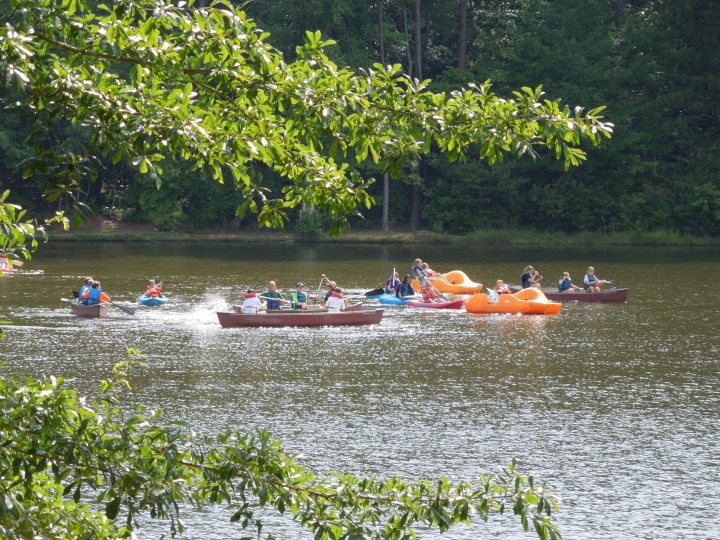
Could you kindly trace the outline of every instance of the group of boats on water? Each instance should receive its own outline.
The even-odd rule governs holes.
[[[300,310],[297,306],[258,310],[254,313],[248,313],[240,306],[233,306],[233,310],[216,312],[220,325],[225,328],[252,327],[295,327],[372,325],[381,323],[385,306],[405,306],[409,308],[454,310],[464,308],[467,313],[478,314],[507,314],[550,315],[558,313],[565,302],[627,302],[629,290],[625,288],[616,288],[614,281],[611,288],[589,293],[573,290],[561,293],[555,290],[533,286],[523,288],[518,286],[508,287],[499,292],[496,287],[483,293],[483,285],[472,280],[463,271],[455,270],[444,274],[422,275],[412,281],[413,291],[422,291],[424,294],[399,295],[386,288],[374,289],[363,294],[347,296],[344,301],[346,306],[340,311],[329,310],[322,299],[320,305],[308,302],[303,304]],[[71,307],[74,314],[83,317],[107,318],[111,306],[133,315],[136,310],[108,301],[89,305],[76,300]],[[162,282],[151,281],[147,292],[136,300],[143,306],[163,306],[169,299],[161,293]],[[384,307],[367,305],[376,301]],[[74,293],[78,300],[82,300],[82,294]],[[330,291],[335,284],[328,280]],[[392,276],[387,287],[392,283]]]

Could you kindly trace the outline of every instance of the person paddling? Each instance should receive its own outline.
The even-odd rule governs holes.
[[[278,291],[276,283],[273,281],[268,282],[268,290],[259,294],[267,301],[267,310],[279,310],[280,308],[281,300],[285,300],[281,292]]]
[[[331,293],[326,302],[326,305],[328,309],[328,312],[335,313],[342,311],[345,307],[345,302],[343,299],[342,290],[336,287]]]
[[[521,276],[521,284],[523,289],[532,287],[537,288],[541,288],[540,282],[544,277],[531,266],[527,266],[524,270]]]
[[[156,284],[155,280],[150,279],[148,285],[146,289],[145,297],[151,297],[156,298],[161,295],[162,286],[162,282]]]
[[[327,282],[326,287],[327,289],[323,299],[322,302],[323,305],[327,305],[327,303],[332,294],[335,290],[337,288],[337,284],[333,281],[329,280],[323,275],[323,277]]]
[[[111,301],[110,297],[103,292],[102,293],[101,284],[99,281],[93,281],[92,286],[85,291],[82,296],[83,300],[83,304],[88,305],[94,305],[102,303],[107,303]]]
[[[600,286],[604,281],[599,279],[595,274],[595,269],[591,266],[587,268],[587,273],[584,277],[583,282],[583,287],[586,293],[590,293],[597,292],[601,292],[601,288]]]
[[[394,295],[397,287],[401,282],[398,273],[394,272],[392,276],[387,280],[385,288],[385,293],[388,294]]]

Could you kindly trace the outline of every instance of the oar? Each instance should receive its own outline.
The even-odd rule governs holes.
[[[280,302],[292,304],[293,302],[289,300],[287,300],[280,298],[275,298],[264,296],[262,296],[258,295],[258,297],[263,299],[270,300],[276,300]]]
[[[433,285],[432,281],[428,278],[426,278],[426,281],[430,286],[438,295],[438,296],[444,300],[444,301],[449,302],[449,299],[445,296]]]
[[[133,309],[122,306],[111,301],[107,302],[107,303],[125,312],[130,315],[135,315],[135,310]]]
[[[316,294],[316,296],[313,302],[313,305],[315,305],[318,297],[320,296],[320,292],[322,288],[323,280],[327,278],[326,277],[324,274],[322,274],[319,285],[318,290]]]
[[[385,293],[385,289],[381,288],[378,288],[365,292],[363,296],[367,297],[370,296],[374,296],[381,295]]]

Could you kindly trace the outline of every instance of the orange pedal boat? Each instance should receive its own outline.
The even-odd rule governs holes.
[[[468,313],[499,313],[522,314],[557,314],[563,305],[558,302],[552,302],[537,288],[528,288],[513,294],[505,294],[499,295],[493,291],[489,294],[477,294],[465,302],[465,308]]]
[[[482,292],[483,285],[472,281],[463,271],[455,270],[438,276],[429,278],[430,282],[439,292],[449,294],[473,294]],[[415,279],[410,283],[417,292],[422,288],[419,280]]]

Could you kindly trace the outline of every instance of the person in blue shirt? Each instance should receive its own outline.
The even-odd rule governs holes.
[[[414,289],[410,283],[412,279],[409,274],[404,277],[402,282],[397,286],[395,294],[400,300],[404,300],[410,296],[414,296],[416,293]]]
[[[583,290],[582,288],[573,284],[570,276],[569,272],[563,272],[562,276],[558,281],[558,291],[561,293],[565,293],[578,292]]]
[[[537,288],[541,288],[540,281],[544,278],[531,266],[527,266],[524,270],[521,276],[521,284],[523,289],[532,287]]]
[[[85,292],[86,291],[92,286],[93,278],[86,278],[84,281],[84,285],[79,290],[77,299],[81,304],[83,301],[83,296]]]

